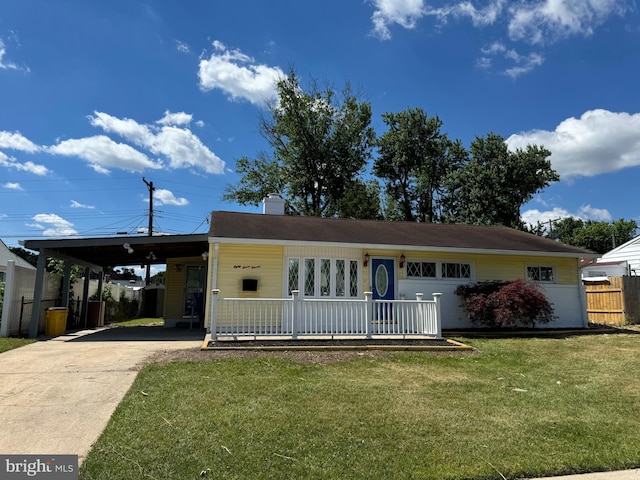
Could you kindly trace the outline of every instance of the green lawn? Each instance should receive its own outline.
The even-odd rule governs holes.
[[[640,334],[573,336],[566,339],[458,339],[478,348],[478,353],[445,354],[397,353],[375,359],[365,353],[358,358],[330,364],[303,364],[271,355],[250,358],[145,366],[81,468],[81,479],[195,479],[203,477],[221,479],[504,479],[640,467]]]
[[[146,317],[144,318],[139,318],[120,321],[113,321],[108,324],[111,326],[116,326],[125,327],[136,326],[159,325],[163,325],[163,318],[150,318]]]
[[[0,337],[0,353],[16,348],[32,343],[36,341],[35,339],[9,338]]]

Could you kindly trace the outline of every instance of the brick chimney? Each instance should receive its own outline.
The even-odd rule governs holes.
[[[275,193],[267,194],[267,197],[263,199],[263,214],[276,215],[284,215],[285,211],[285,201],[279,194]]]

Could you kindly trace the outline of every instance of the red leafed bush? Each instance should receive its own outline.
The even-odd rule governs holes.
[[[471,321],[475,323],[490,327],[505,328],[512,328],[519,324],[534,326],[536,322],[541,323],[548,323],[554,318],[553,305],[549,302],[544,293],[537,284],[518,279],[510,282],[501,281],[481,282],[475,284],[463,285],[458,286],[455,292],[462,300],[462,305]]]

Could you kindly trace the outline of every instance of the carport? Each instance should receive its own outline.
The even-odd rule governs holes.
[[[42,294],[47,258],[62,260],[65,264],[63,277],[62,296],[63,302],[68,302],[71,280],[71,265],[78,265],[85,268],[85,278],[89,278],[91,271],[99,274],[98,293],[102,293],[105,267],[113,267],[135,265],[148,265],[167,264],[167,259],[181,257],[197,257],[208,251],[208,234],[190,234],[188,235],[139,236],[125,236],[101,238],[25,240],[22,244],[25,248],[39,252],[34,290],[33,308],[29,333],[30,338],[37,338],[42,298]],[[81,317],[86,318],[88,307],[88,280],[84,287]]]

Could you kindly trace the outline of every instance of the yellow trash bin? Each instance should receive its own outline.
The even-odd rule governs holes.
[[[45,317],[46,321],[45,326],[45,336],[58,336],[64,334],[66,330],[67,313],[67,308],[63,307],[51,307],[45,313]]]

